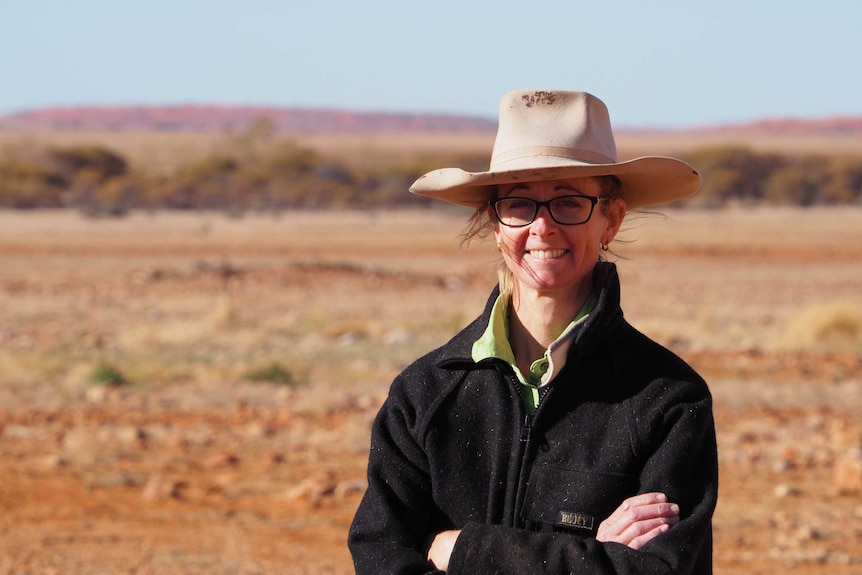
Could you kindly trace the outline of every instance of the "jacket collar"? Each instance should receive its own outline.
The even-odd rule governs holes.
[[[580,348],[582,353],[590,353],[593,347],[601,341],[603,335],[624,317],[620,308],[620,288],[616,265],[610,262],[597,262],[593,275],[594,292],[597,296],[597,303],[575,338],[573,348]],[[437,364],[442,367],[465,367],[478,365],[471,359],[472,344],[484,333],[487,328],[494,304],[501,293],[496,285],[487,299],[483,313],[443,347],[441,359]]]

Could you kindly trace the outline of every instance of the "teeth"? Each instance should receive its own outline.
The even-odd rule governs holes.
[[[551,259],[556,258],[562,256],[566,251],[562,249],[556,249],[554,250],[531,250],[530,253],[535,258],[544,260],[545,259]]]

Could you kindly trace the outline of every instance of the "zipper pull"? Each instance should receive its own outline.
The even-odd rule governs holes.
[[[533,414],[527,413],[524,418],[522,430],[521,437],[520,439],[522,443],[529,443],[532,427]]]

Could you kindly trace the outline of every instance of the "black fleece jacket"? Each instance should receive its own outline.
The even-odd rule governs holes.
[[[412,574],[437,573],[424,558],[431,536],[446,529],[462,529],[450,559],[448,574],[547,574],[708,574],[712,572],[711,518],[717,501],[718,469],[711,396],[703,379],[678,357],[634,329],[623,319],[616,266],[599,262],[593,274],[598,303],[571,345],[566,365],[550,384],[533,415],[524,408],[518,382],[509,364],[493,358],[476,363],[471,358],[472,343],[484,332],[497,291],[493,292],[482,315],[442,347],[417,360],[396,378],[373,426],[368,471],[369,485],[351,526],[348,542],[358,574]],[[652,491],[662,492],[681,507],[680,522],[636,551],[620,544],[596,541],[597,526],[629,496]]]

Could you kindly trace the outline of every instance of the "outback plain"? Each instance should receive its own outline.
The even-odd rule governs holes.
[[[353,572],[345,542],[350,521],[363,491],[370,425],[393,377],[411,360],[444,342],[479,313],[495,280],[496,252],[490,242],[458,245],[467,213],[457,208],[389,211],[304,211],[235,216],[204,212],[135,212],[120,218],[87,218],[74,211],[0,211],[0,573],[247,574],[345,574]],[[612,250],[621,274],[623,308],[630,322],[689,361],[709,381],[715,400],[721,480],[715,523],[715,573],[726,574],[862,574],[862,208],[856,206],[806,208],[741,206],[713,210],[671,209],[632,217]]]

